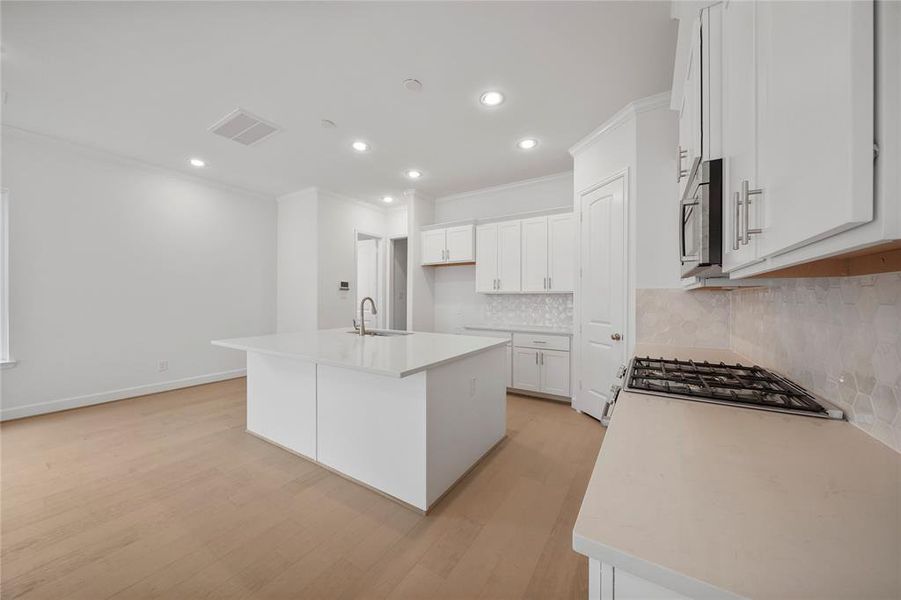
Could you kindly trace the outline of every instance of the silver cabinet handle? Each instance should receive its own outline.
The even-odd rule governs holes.
[[[758,234],[762,233],[762,228],[756,228],[753,229],[749,228],[750,222],[750,208],[751,200],[750,196],[762,194],[763,189],[749,189],[749,180],[743,180],[741,186],[741,200],[743,205],[744,219],[744,234],[741,243],[746,246],[750,241],[750,236],[754,234]]]
[[[688,171],[682,168],[682,164],[683,158],[687,157],[687,150],[683,149],[680,144],[678,147],[677,174],[677,182],[680,182],[682,178],[688,175]]]
[[[742,204],[739,192],[736,191],[733,196],[734,207],[733,224],[733,237],[732,250],[738,250],[741,239],[741,228],[740,226],[741,212],[740,208]]]
[[[548,343],[546,341],[538,340],[533,340],[532,344],[533,343],[538,344],[544,344]]]
[[[540,354],[540,364],[543,365],[544,363],[544,356],[543,352],[542,352],[538,354]]]
[[[621,340],[622,338],[621,334],[619,333],[614,333],[610,336],[612,340],[617,341]]]
[[[501,290],[501,281],[499,277],[497,280],[497,289],[500,290]]]
[[[538,365],[539,363],[539,352],[536,351],[535,356],[535,364]]]
[[[552,278],[550,277],[548,277],[548,282],[547,289],[550,290],[552,289]]]

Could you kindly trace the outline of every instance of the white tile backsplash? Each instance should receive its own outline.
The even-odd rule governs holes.
[[[636,342],[695,347],[728,348],[730,333],[730,300],[728,292],[720,290],[704,290],[688,291],[680,289],[636,289]]]
[[[484,323],[532,325],[565,328],[571,328],[573,324],[573,294],[512,294],[510,295],[489,295],[484,310]]]

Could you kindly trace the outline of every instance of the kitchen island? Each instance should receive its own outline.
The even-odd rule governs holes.
[[[212,341],[215,345],[247,352],[247,431],[425,513],[466,473],[505,436],[506,423],[506,380],[504,372],[506,339],[417,332],[381,332],[363,337],[348,329],[333,329]]]

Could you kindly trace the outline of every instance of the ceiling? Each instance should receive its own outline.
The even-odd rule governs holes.
[[[336,2],[330,3],[230,2],[2,2],[2,87],[9,97],[2,111],[4,123],[275,196],[313,185],[373,202],[411,187],[437,197],[571,169],[568,148],[631,100],[667,90],[670,86],[677,25],[670,17],[669,2],[460,2]],[[208,127],[238,106],[280,126],[284,130],[250,148],[210,133]],[[478,104],[480,92],[495,88],[507,95],[503,105],[489,109]],[[538,148],[525,153],[514,143],[526,135],[539,139]],[[349,144],[362,138],[373,146],[367,154],[354,153]],[[421,92],[407,91],[401,82],[412,76],[423,83]],[[414,186],[402,174],[413,166],[425,174]],[[209,163],[202,171],[187,165],[189,157],[201,157]],[[321,119],[332,119],[338,127],[323,129]]]

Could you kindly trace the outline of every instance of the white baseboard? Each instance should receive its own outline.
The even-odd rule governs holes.
[[[233,370],[213,373],[156,383],[67,398],[32,404],[19,407],[0,408],[0,421],[10,420],[98,404],[198,385],[242,377],[246,375],[246,369],[242,368]]]

